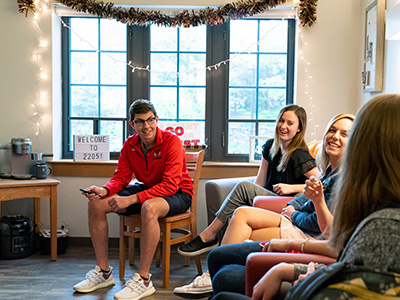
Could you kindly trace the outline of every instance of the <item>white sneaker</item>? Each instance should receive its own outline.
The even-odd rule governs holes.
[[[123,289],[114,295],[114,299],[133,300],[137,300],[151,295],[155,293],[155,289],[150,279],[152,274],[149,274],[149,281],[144,281],[138,273],[135,273],[133,277],[126,282]]]
[[[209,272],[208,271],[197,277],[193,280],[193,282],[188,285],[187,285],[180,287],[176,287],[173,292],[179,294],[200,294],[213,292],[212,287],[212,283]]]
[[[111,272],[112,271],[112,267],[110,267],[110,274],[108,275],[102,272],[99,266],[96,266],[95,269],[91,270],[86,274],[85,279],[74,286],[73,289],[79,292],[83,293],[87,293],[91,292],[100,288],[109,287],[107,286],[115,285],[115,280],[114,282],[113,276]]]

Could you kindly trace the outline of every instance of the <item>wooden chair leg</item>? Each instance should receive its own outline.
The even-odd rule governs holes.
[[[161,255],[161,242],[159,242],[157,246],[155,260],[156,258],[156,267],[160,267]]]
[[[162,248],[163,264],[163,285],[164,289],[169,287],[169,283],[170,263],[170,256],[171,246],[170,242],[171,234],[170,224],[166,223],[165,226],[163,233],[162,241],[162,245],[163,249]]]
[[[128,251],[129,265],[134,265],[134,260],[135,244],[135,239],[134,237],[130,237],[128,238],[129,242]]]
[[[119,278],[122,279],[124,278],[125,271],[126,251],[126,245],[127,247],[126,239],[124,235],[124,228],[125,230],[123,223],[123,217],[120,217],[120,227],[119,246]]]
[[[185,261],[184,265],[185,267],[189,267],[190,265],[190,257],[185,256],[184,259],[184,263]]]
[[[203,273],[202,270],[201,260],[200,255],[196,256],[195,259],[197,268],[198,274],[202,274]]]

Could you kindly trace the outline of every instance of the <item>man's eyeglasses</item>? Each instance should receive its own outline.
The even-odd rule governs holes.
[[[138,119],[133,121],[137,127],[138,125],[139,127],[144,126],[145,122],[149,125],[153,125],[155,122],[156,118],[157,117],[154,116],[150,117],[146,120]]]

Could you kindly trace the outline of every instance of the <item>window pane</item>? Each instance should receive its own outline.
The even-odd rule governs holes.
[[[232,20],[230,23],[230,52],[252,52],[257,51],[258,24],[258,20]]]
[[[82,84],[98,84],[98,57],[97,53],[77,52],[71,52],[71,83],[73,84],[77,83]]]
[[[187,120],[200,121],[205,119],[205,111],[206,93],[205,89],[206,81],[206,26],[186,28],[178,27],[174,29],[159,28],[153,25],[150,30],[151,38],[150,67],[151,71],[150,78],[150,89],[151,101],[155,104],[160,120],[159,124],[166,123],[171,124],[171,122],[179,123],[178,128],[182,128],[182,124],[187,125]],[[204,133],[205,123],[201,122],[202,126],[197,125],[196,128],[201,128],[201,134],[202,138],[195,138],[204,141]],[[156,39],[164,40],[168,38],[168,44],[163,44]],[[193,141],[185,140],[189,143],[196,143]]]
[[[126,53],[102,53],[100,57],[101,57],[101,84],[121,84],[126,85]]]
[[[176,88],[163,87],[157,88],[159,87],[152,87],[150,90],[150,100],[154,105],[156,109],[158,116],[163,119],[177,119],[177,92]]]
[[[162,27],[154,26],[154,25],[150,27],[150,39],[151,51],[176,51],[177,49],[177,28],[167,27]]]
[[[106,50],[126,51],[126,36],[127,26],[120,22],[114,20],[102,19],[100,21],[100,45],[101,49]]]
[[[127,110],[126,99],[126,87],[101,87],[101,117],[116,117],[125,118]]]
[[[73,136],[76,135],[89,135],[93,134],[93,121],[83,120],[71,120],[70,123],[70,140],[69,138],[70,151],[73,151]]]
[[[229,82],[230,86],[255,86],[257,81],[257,55],[242,54],[237,56],[230,61],[229,76]]]
[[[269,138],[267,139],[274,138],[275,132],[275,123],[259,123],[259,136],[265,136]]]
[[[168,85],[175,85],[177,82],[177,54],[157,54],[153,53],[155,54],[151,54],[150,63],[152,72],[150,74],[151,85],[161,85],[159,84]]]
[[[286,105],[286,89],[259,89],[259,109],[258,113],[259,119],[271,119],[275,120],[277,117],[281,108]]]
[[[249,154],[249,136],[255,135],[255,127],[254,123],[241,123],[229,122],[228,137],[229,141],[228,148],[228,154]]]
[[[229,119],[256,119],[256,89],[247,89],[229,88]]]
[[[241,141],[248,140],[245,136],[252,135],[263,136],[274,132],[274,121],[279,111],[287,102],[286,96],[287,72],[288,32],[288,20],[233,20],[230,27],[230,43],[229,92],[229,105],[228,124],[229,128],[228,141],[228,153],[248,153],[248,146],[241,146],[237,136],[242,136]],[[239,123],[234,121],[239,119],[246,120],[254,120],[253,122]],[[272,121],[273,125],[264,120]]]
[[[250,153],[249,152],[249,157],[250,161],[261,161],[263,157],[262,153],[263,151],[263,147],[262,147],[265,143],[267,139],[268,138],[266,138],[262,136],[258,136],[258,138],[252,139],[251,140],[249,136],[249,147],[251,150],[249,148]]]
[[[180,63],[179,72],[180,70],[179,81],[180,85],[193,85],[198,86],[200,85],[205,86],[206,77],[205,73],[206,61],[206,54],[181,54],[179,58],[179,65]]]
[[[71,86],[71,110],[70,115],[73,117],[97,117],[99,113],[98,110],[98,87],[82,86]]]
[[[70,26],[72,30],[71,35],[71,50],[92,50],[97,49],[98,45],[98,18],[71,18]]]
[[[260,55],[260,73],[259,86],[277,86],[284,87],[286,84],[286,62],[287,58],[286,55]]]
[[[110,144],[110,152],[118,152],[121,150],[123,143],[124,139],[123,134],[123,121],[101,121],[100,124],[100,134],[104,135],[108,135],[111,137],[109,138]]]
[[[180,51],[198,51],[205,52],[206,50],[206,39],[207,35],[206,26],[202,25],[204,26],[191,27],[187,28],[180,28],[180,42],[179,47],[180,45]]]
[[[264,21],[260,21],[260,33],[259,52],[287,52],[287,30],[288,24],[287,20],[266,20]]]
[[[179,107],[180,105],[179,118],[182,119],[205,119],[205,88],[179,88]]]

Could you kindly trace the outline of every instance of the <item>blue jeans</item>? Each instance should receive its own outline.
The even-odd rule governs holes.
[[[250,300],[253,299],[249,297],[241,294],[229,292],[223,292],[214,296],[211,300]]]
[[[251,253],[256,252],[261,252],[261,247],[258,242],[245,242],[245,243],[225,245],[213,249],[209,254],[207,259],[209,271],[212,281],[214,295],[220,292],[233,292],[243,294],[245,294],[245,268],[247,256]]]

